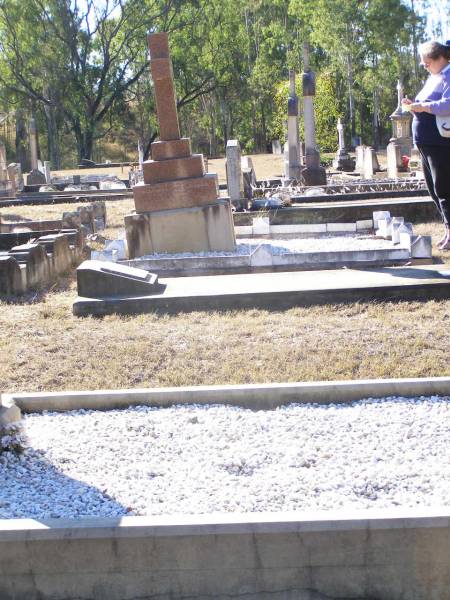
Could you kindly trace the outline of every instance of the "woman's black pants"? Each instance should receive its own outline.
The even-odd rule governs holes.
[[[446,146],[430,145],[416,145],[421,155],[425,180],[430,194],[435,203],[439,213],[445,225],[449,227],[450,221],[450,145]]]

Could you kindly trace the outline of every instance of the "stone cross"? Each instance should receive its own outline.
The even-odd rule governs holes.
[[[177,109],[172,64],[169,51],[168,37],[166,33],[154,33],[148,35],[148,43],[151,59],[150,63],[155,95],[160,134],[160,139],[163,141],[176,140],[180,139],[180,132]]]

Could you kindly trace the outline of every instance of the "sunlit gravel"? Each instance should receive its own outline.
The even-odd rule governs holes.
[[[269,411],[257,411],[227,406],[183,406],[161,409],[142,407],[110,411],[81,411],[27,415],[23,420],[28,449],[19,457],[9,452],[0,455],[0,518],[32,518],[133,515],[188,514],[218,512],[300,511],[318,509],[403,507],[450,505],[450,398],[431,397],[414,399],[391,398],[336,405],[291,405]]]

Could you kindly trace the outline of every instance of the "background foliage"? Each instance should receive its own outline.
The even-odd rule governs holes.
[[[396,82],[400,77],[411,95],[421,85],[424,75],[417,66],[417,46],[426,37],[427,15],[436,17],[432,2],[411,0],[4,0],[0,0],[0,108],[16,121],[16,147],[7,150],[23,161],[27,120],[33,115],[38,123],[41,158],[52,160],[52,167],[69,166],[82,158],[122,160],[136,159],[138,138],[146,149],[158,133],[146,47],[146,31],[169,31],[182,131],[191,138],[195,149],[214,157],[223,152],[227,139],[238,138],[246,152],[266,151],[274,138],[285,139],[289,68],[303,72],[302,43],[311,43],[311,66],[317,75],[316,115],[318,144],[322,151],[336,150],[336,120],[343,118],[349,143],[356,136],[377,146],[389,139],[389,114],[396,108]]]

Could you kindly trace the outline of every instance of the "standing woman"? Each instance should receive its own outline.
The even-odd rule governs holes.
[[[417,95],[414,102],[408,99],[403,99],[404,107],[413,112],[413,121],[412,125],[413,139],[421,155],[426,183],[431,196],[437,207],[445,227],[445,234],[437,245],[444,250],[450,250],[450,137],[443,137],[439,132],[436,122],[436,116],[450,116],[450,40],[445,45],[438,42],[432,41],[421,45],[419,51],[422,66],[427,70],[430,75],[421,91]]]

